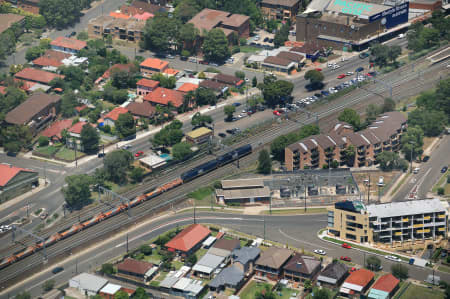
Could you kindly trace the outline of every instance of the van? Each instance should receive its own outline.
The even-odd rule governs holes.
[[[420,168],[416,167],[415,169],[414,167],[413,173],[416,174],[420,171]]]

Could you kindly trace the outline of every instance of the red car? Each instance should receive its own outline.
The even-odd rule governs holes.
[[[139,157],[145,153],[142,151],[138,151],[135,155],[135,157]]]
[[[344,248],[351,249],[351,246],[349,244],[345,243],[343,243],[342,246]]]
[[[315,70],[319,71],[319,72],[323,70],[320,68],[316,68]]]
[[[273,112],[274,115],[280,116],[281,114],[279,111],[275,110]]]
[[[351,273],[357,270],[355,267],[353,267],[348,271]]]
[[[346,74],[341,74],[336,78],[338,79],[342,79],[346,77]]]
[[[347,256],[341,256],[340,259],[341,260],[349,262],[351,262],[351,258]]]
[[[367,73],[366,76],[371,77],[373,76],[369,73]]]

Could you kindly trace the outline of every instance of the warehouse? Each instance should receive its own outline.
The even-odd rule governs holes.
[[[229,203],[252,204],[259,202],[270,202],[271,194],[270,190],[266,185],[265,187],[262,179],[242,179],[238,180],[222,180],[222,188],[215,190],[217,202],[229,204]]]

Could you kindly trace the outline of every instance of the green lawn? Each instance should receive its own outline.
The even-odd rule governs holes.
[[[288,209],[276,210],[272,209],[272,214],[305,214],[305,213],[304,209]],[[325,208],[309,208],[306,210],[306,214],[313,213],[327,213],[327,209]],[[267,210],[262,213],[266,214],[270,214],[270,212],[271,211]]]
[[[282,299],[287,299],[291,298],[292,294],[298,294],[299,292],[300,291],[288,288],[283,287],[283,289],[281,291],[281,295],[280,297],[280,292],[274,292],[276,293],[276,297]]]
[[[197,257],[197,260],[199,260],[206,254],[207,250],[208,249],[203,248],[198,249],[195,253],[196,257]]]
[[[446,273],[450,273],[450,267],[443,265],[442,266],[438,266],[438,271],[444,272]]]
[[[251,53],[260,51],[261,49],[257,47],[250,46],[246,45],[248,46],[240,46],[240,52],[247,53]]]
[[[266,285],[270,287],[271,289],[271,285],[266,283],[251,281],[240,294],[240,298],[243,299],[254,299],[256,296],[256,294],[264,289]]]
[[[439,289],[429,289],[426,287],[420,286],[413,284],[412,283],[402,295],[399,299],[424,299],[422,298],[431,299],[442,299],[444,298],[444,294],[443,292],[438,290]]]
[[[62,159],[68,161],[74,161],[75,159],[75,151],[71,149],[65,148],[67,147],[62,147],[55,155],[56,158]],[[76,152],[77,156],[77,159],[80,158],[86,154],[83,153],[78,151]]]
[[[157,264],[159,264],[160,263],[162,258],[158,251],[155,249],[154,248],[151,255],[147,256],[144,257],[144,260],[150,263]]]
[[[39,147],[34,150],[36,152],[46,156],[51,157],[58,151],[59,147],[51,146],[47,146],[45,147]]]
[[[166,277],[168,273],[169,272],[160,272],[158,276],[153,280],[155,281],[159,281],[159,282],[163,281]]]
[[[434,186],[432,189],[433,192],[437,192],[437,189],[442,186],[447,179],[447,175],[448,171],[447,172],[443,174],[436,184]]]
[[[182,262],[178,261],[174,261],[170,264],[172,264],[172,266],[174,266],[176,270],[178,270],[185,264]]]
[[[206,187],[201,187],[194,191],[189,193],[188,196],[189,198],[193,198],[197,200],[202,200],[210,196],[214,191],[214,189],[212,187],[208,186]]]

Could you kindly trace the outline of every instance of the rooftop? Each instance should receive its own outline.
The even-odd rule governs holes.
[[[141,103],[135,102],[133,102],[126,106],[126,109],[133,115],[141,117],[145,117],[149,118],[150,117],[156,112],[156,108],[146,101],[145,101]]]
[[[213,272],[216,268],[218,268],[221,263],[225,260],[225,257],[212,254],[208,252],[193,266],[192,270],[196,271],[209,274]]]
[[[72,120],[70,119],[63,119],[65,120],[56,121],[39,134],[42,136],[45,136],[49,138],[55,137],[60,138],[62,138],[61,134],[64,129],[69,129],[72,125]]]
[[[158,87],[153,91],[147,94],[144,98],[145,101],[147,101],[151,102],[155,104],[168,105],[170,101],[174,107],[179,107],[183,105],[184,97],[184,93],[179,91],[174,90],[160,87]]]
[[[319,277],[330,278],[338,280],[348,273],[349,267],[344,264],[339,262],[335,262],[327,265],[323,270],[319,276]]]
[[[291,65],[293,66],[293,62],[291,60],[280,57],[274,56],[269,56],[263,60],[265,64],[270,64],[275,65],[287,67]]]
[[[16,14],[11,14],[7,13],[9,14],[0,14],[0,33],[2,33],[5,31],[15,23],[16,23],[23,20],[26,17]]]
[[[38,92],[31,96],[24,102],[9,112],[5,117],[5,121],[11,124],[22,125],[26,124],[32,120],[35,116],[45,108],[51,105],[60,101],[61,97],[57,95]]]
[[[33,65],[44,66],[49,66],[58,67],[64,64],[61,61],[43,56],[41,56],[32,61]]]
[[[235,27],[239,27],[249,20],[248,16],[237,14],[232,14],[228,12],[206,8],[205,8],[190,20],[189,23],[192,23],[200,32],[202,35],[204,30],[209,31],[214,28],[219,27],[222,25],[226,26]]]
[[[82,121],[81,121],[78,122],[68,129],[68,132],[76,134],[81,134],[81,132],[84,126],[90,123]]]
[[[113,295],[119,291],[122,287],[121,286],[116,284],[108,283],[107,285],[100,290],[100,293],[108,294],[109,295]]]
[[[276,56],[280,58],[286,59],[295,62],[301,62],[305,60],[305,57],[302,55],[295,53],[291,51],[280,51]]]
[[[136,84],[137,86],[141,86],[148,87],[153,89],[157,87],[159,85],[159,81],[152,80],[144,78],[141,78]]]
[[[291,257],[283,268],[283,269],[308,275],[314,273],[321,264],[321,261],[318,260],[313,257],[309,256],[303,256],[300,254],[296,253]]]
[[[46,84],[49,84],[52,80],[56,78],[61,78],[63,80],[64,76],[49,72],[38,69],[30,68],[26,68],[15,74],[15,78],[21,79],[29,81],[34,81]]]
[[[231,266],[222,270],[209,284],[210,287],[219,288],[225,286],[225,285],[238,286],[240,282],[244,279],[244,274],[241,270],[236,267],[232,266]]]
[[[103,118],[106,119],[110,119],[114,121],[115,121],[118,119],[119,115],[124,114],[128,112],[129,112],[127,108],[121,107],[117,107],[115,108],[104,116]]]
[[[187,92],[196,90],[199,86],[199,85],[191,83],[184,83],[184,84],[180,86],[177,90],[181,92],[186,92],[187,94]]]
[[[274,269],[278,269],[289,259],[293,252],[291,250],[287,249],[274,247],[271,247],[264,251],[263,251],[259,258],[256,262],[257,265],[266,266]]]
[[[79,40],[62,36],[60,36],[54,40],[49,44],[52,46],[61,47],[75,50],[79,51],[87,46],[87,42]]]
[[[117,265],[118,272],[119,271],[134,273],[140,275],[144,275],[147,271],[153,267],[153,264],[147,262],[135,260],[136,259],[127,258],[122,262]]]
[[[384,204],[368,205],[367,210],[371,218],[372,217],[376,217],[380,218],[389,217],[394,217],[406,215],[422,214],[429,213],[442,212],[446,211],[439,199],[435,198],[434,199],[416,200],[412,201],[396,202],[388,203]]]
[[[216,195],[219,197],[224,197],[225,200],[239,199],[248,198],[266,198],[270,197],[270,190],[267,186],[263,186],[265,187],[238,189],[216,189]]]
[[[362,268],[358,269],[351,273],[342,286],[344,288],[345,288],[359,292],[365,288],[373,279],[375,275],[374,274],[374,273],[366,269]]]
[[[204,80],[198,85],[201,87],[208,88],[212,89],[216,91],[222,91],[225,87],[226,89],[226,85],[222,84],[222,83],[210,80]]]
[[[385,292],[390,293],[396,288],[400,281],[400,280],[393,276],[393,275],[389,273],[380,277],[375,283],[372,287],[372,289],[380,290]]]
[[[26,172],[35,172],[35,171],[28,169],[16,167],[9,164],[6,164],[0,163],[0,186],[4,187],[4,186],[8,184],[8,182],[18,174],[23,171]]]
[[[336,12],[344,14],[357,16],[363,18],[368,18],[368,17],[384,11],[390,9],[390,7],[376,4],[357,1],[341,0],[332,0],[325,9],[328,11]]]
[[[214,77],[214,80],[227,84],[232,85],[238,85],[242,80],[236,76],[219,73]]]
[[[260,187],[264,187],[264,183],[262,178],[253,178],[251,179],[244,179],[226,180],[222,180],[221,182],[223,190],[224,189],[242,188],[246,188],[253,187],[251,188]]]
[[[87,273],[82,273],[70,279],[70,281],[75,283],[75,285],[78,285],[80,289],[82,289],[92,291],[96,293],[105,286],[108,282],[109,281],[101,277]]]
[[[146,12],[154,14],[157,12],[162,12],[166,11],[166,8],[163,6],[157,5],[144,1],[134,0],[131,4],[130,8],[131,7],[138,9],[140,10],[138,11]]]
[[[244,265],[251,261],[255,260],[260,254],[261,250],[257,247],[243,247],[239,249],[235,249],[232,254],[233,254],[234,258],[234,262],[239,262]]]
[[[146,58],[140,65],[141,67],[152,68],[152,69],[163,70],[163,69],[168,67],[169,63],[170,62],[165,61],[155,58]]]
[[[271,5],[288,7],[292,7],[296,5],[301,1],[299,0],[262,0],[261,3],[262,5],[266,4]]]
[[[208,134],[212,133],[212,130],[208,128],[204,127],[202,127],[187,133],[186,136],[191,137],[189,138],[195,139],[205,135]]]
[[[118,12],[111,11],[109,15],[114,18],[121,19],[125,19],[125,20],[130,18],[130,16],[129,15]]]
[[[167,243],[165,245],[166,247],[181,251],[187,252],[208,236],[210,235],[210,230],[206,227],[199,224],[192,224],[177,235]]]
[[[213,248],[218,248],[226,250],[231,252],[232,251],[236,249],[240,248],[240,241],[237,239],[230,239],[222,238],[218,240],[217,240],[215,244],[214,243]]]

